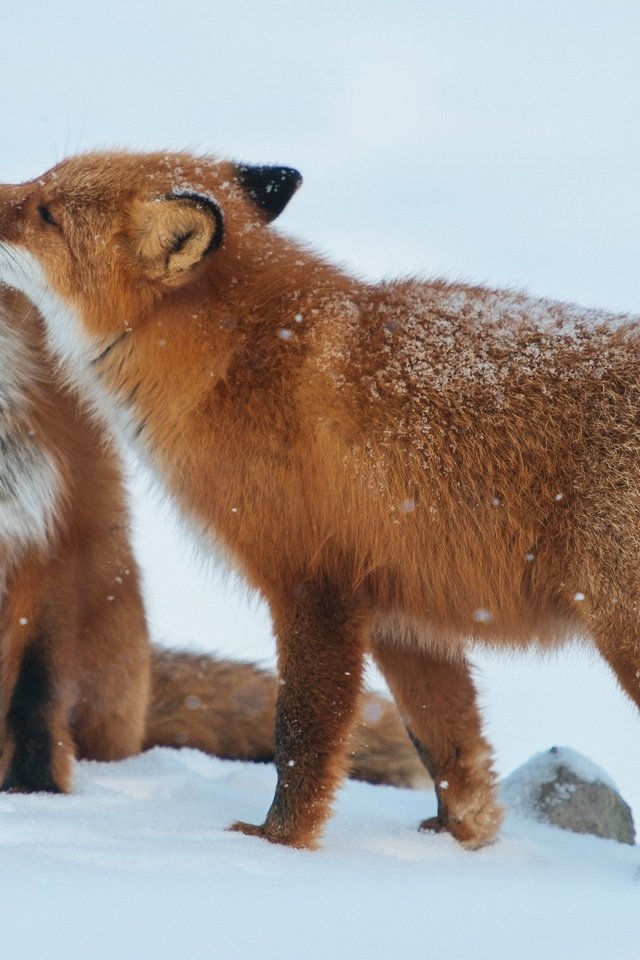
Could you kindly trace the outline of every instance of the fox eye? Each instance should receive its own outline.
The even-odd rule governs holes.
[[[43,222],[49,225],[56,226],[58,225],[49,208],[43,204],[38,207],[38,212],[40,217]]]

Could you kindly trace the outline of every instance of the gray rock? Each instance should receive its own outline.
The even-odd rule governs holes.
[[[502,797],[507,806],[536,819],[573,832],[590,834],[628,844],[635,843],[635,829],[631,811],[606,773],[582,755],[565,747],[554,747],[547,751],[537,755],[511,774],[502,784]]]

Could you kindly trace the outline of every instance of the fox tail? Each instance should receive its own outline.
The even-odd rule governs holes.
[[[250,663],[240,662],[199,654],[154,648],[152,656],[152,691],[147,719],[144,749],[160,746],[178,747],[189,746],[224,759],[266,762],[274,761],[274,733],[275,707],[278,685],[275,675]],[[424,787],[430,783],[430,778],[422,765],[393,704],[381,695],[368,691],[362,697],[360,717],[351,736],[349,777],[375,784],[387,784],[408,788]]]

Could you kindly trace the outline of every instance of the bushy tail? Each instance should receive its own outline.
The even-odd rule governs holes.
[[[207,655],[154,649],[152,664],[152,691],[147,723],[144,749],[156,746],[190,746],[224,759],[270,762],[274,760],[274,725],[277,679],[273,674],[252,664],[216,658]],[[410,788],[420,787],[430,783],[429,778],[408,737],[395,707],[383,696],[367,691],[362,698],[361,716],[351,737],[350,758],[350,776],[355,779]]]

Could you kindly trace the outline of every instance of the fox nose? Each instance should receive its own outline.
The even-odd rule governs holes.
[[[9,242],[17,239],[20,233],[24,199],[23,189],[16,185],[0,185],[0,241]]]

